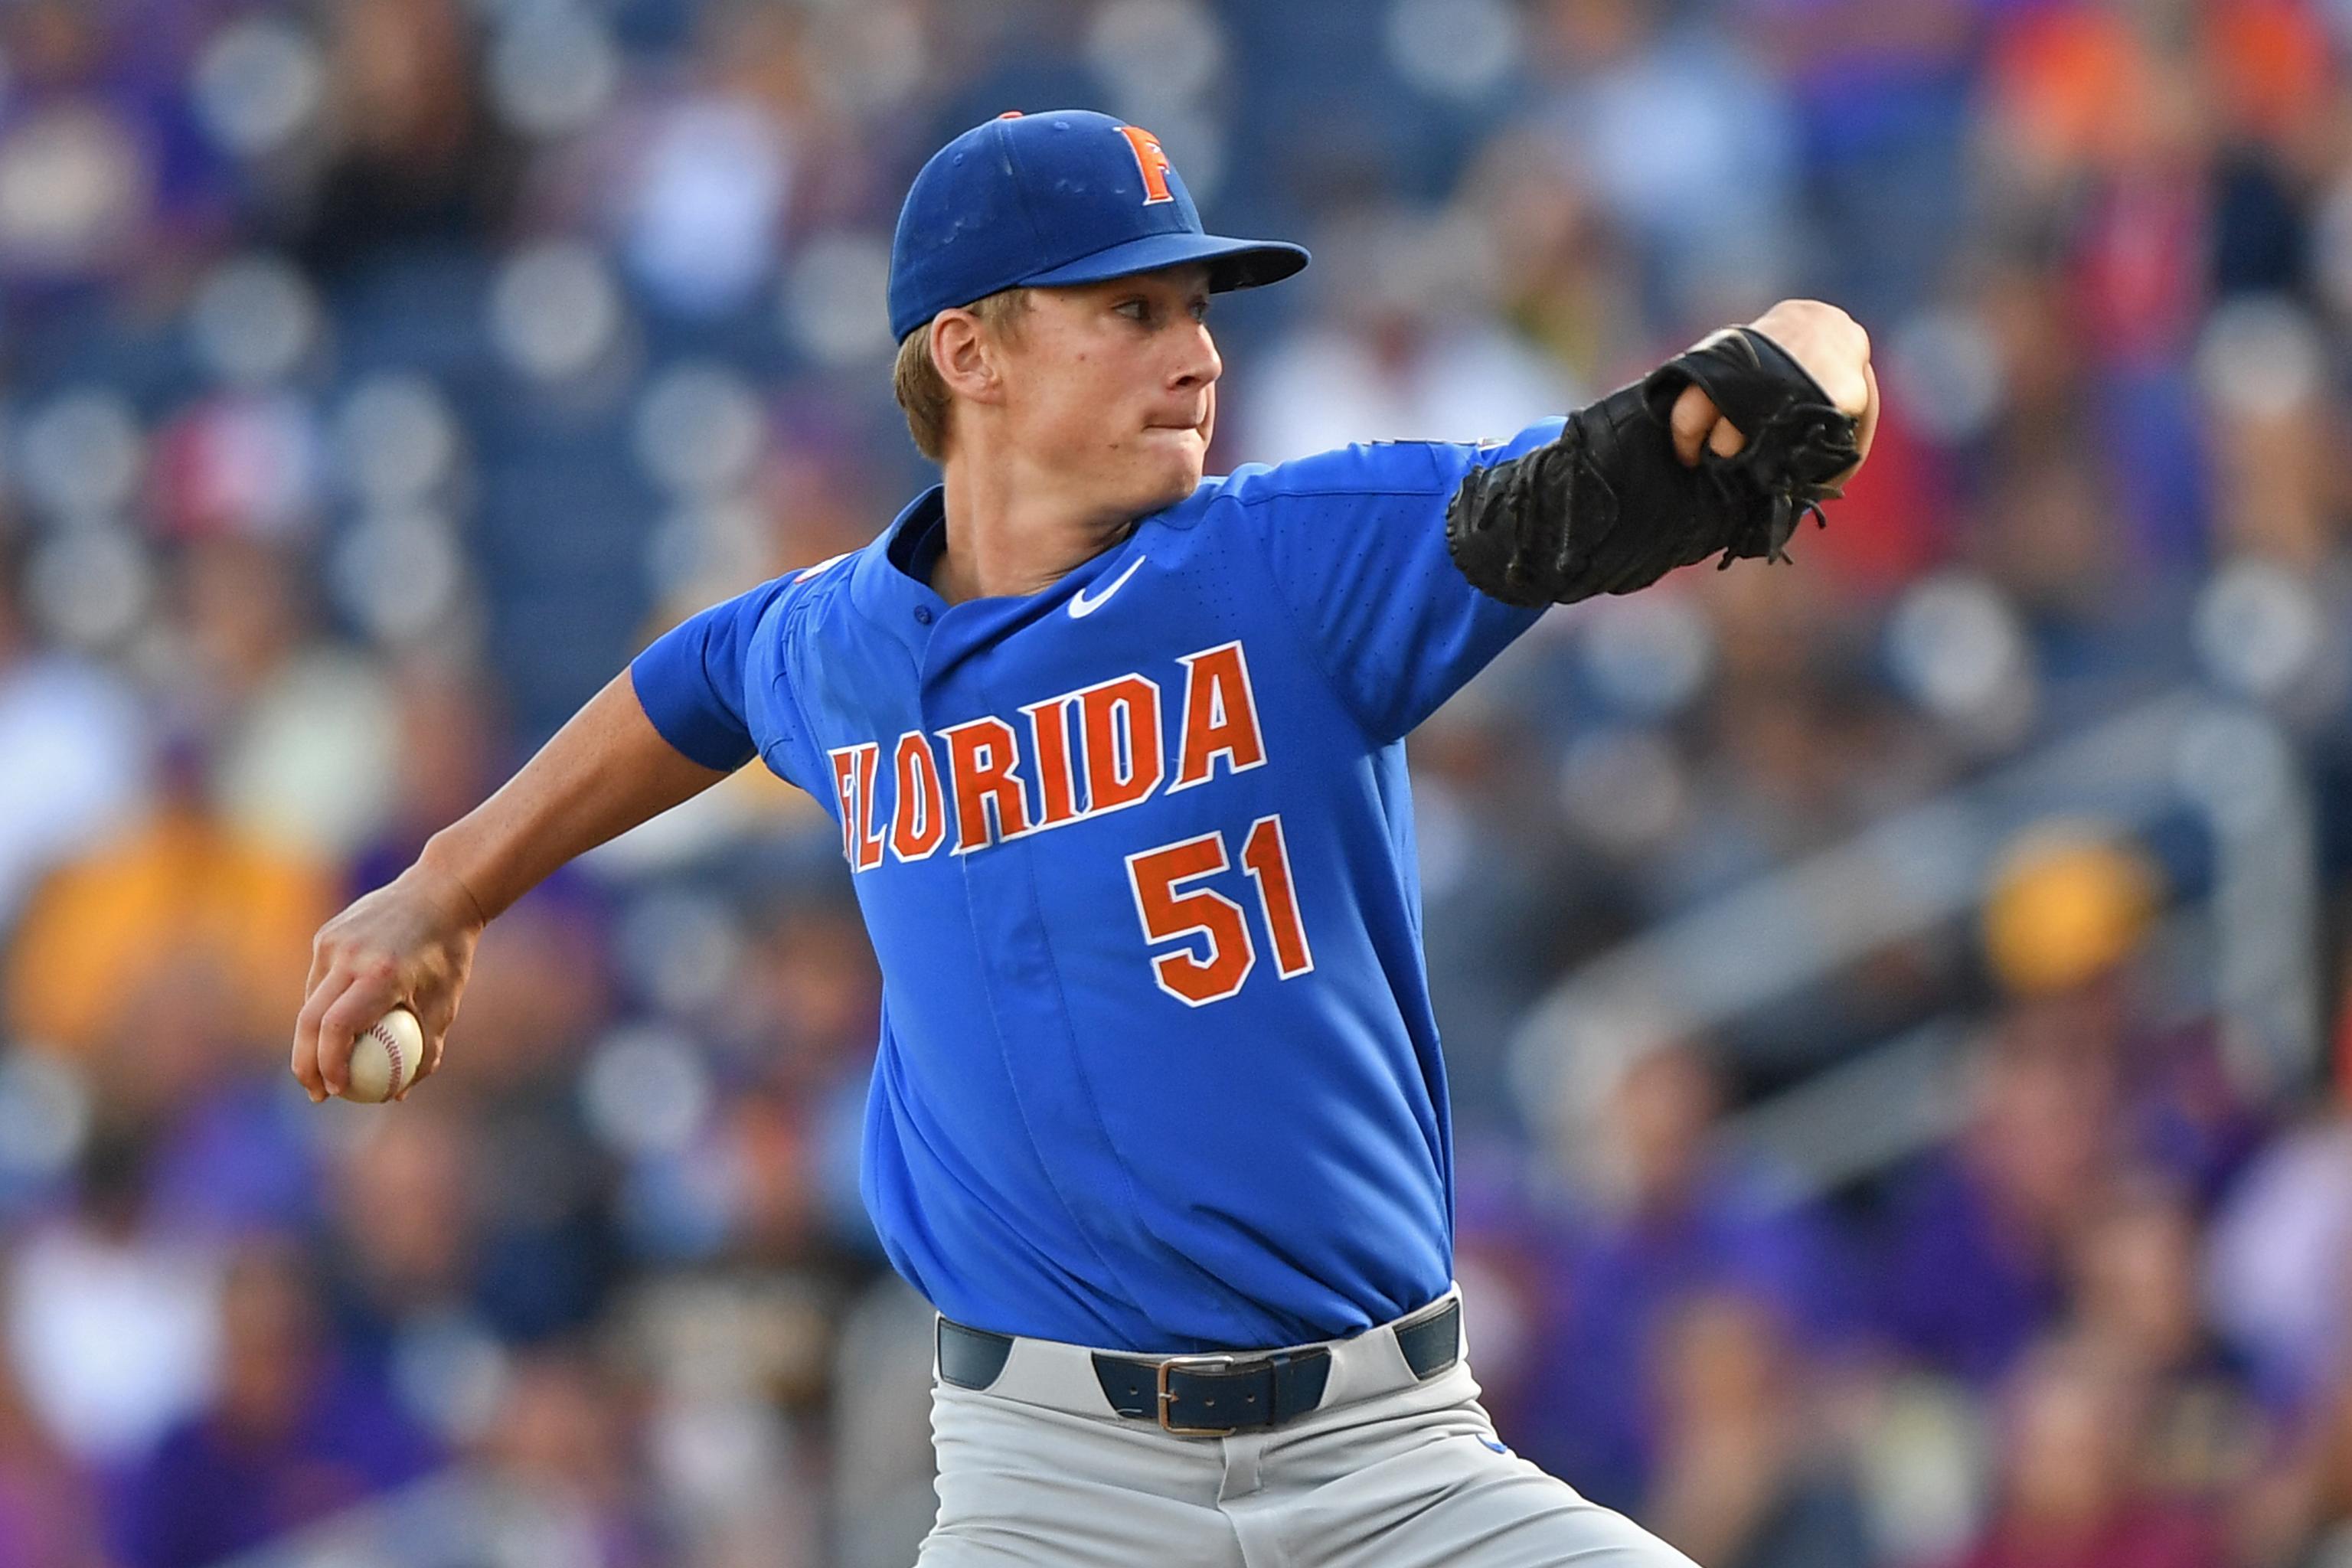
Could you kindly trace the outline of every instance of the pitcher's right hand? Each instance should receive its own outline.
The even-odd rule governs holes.
[[[407,1005],[417,1016],[425,1036],[424,1055],[414,1079],[398,1100],[437,1068],[485,921],[473,897],[457,878],[418,861],[391,884],[362,896],[320,929],[316,935],[305,1003],[298,1018],[290,1068],[316,1102],[347,1089],[350,1051],[354,1038],[394,1005]]]

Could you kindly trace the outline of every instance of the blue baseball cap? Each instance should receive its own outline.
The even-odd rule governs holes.
[[[914,181],[896,227],[891,258],[889,307],[894,340],[902,341],[944,309],[966,306],[1008,287],[1094,282],[1192,261],[1210,264],[1212,290],[1259,286],[1289,277],[1308,264],[1308,252],[1294,244],[1207,236],[1184,185],[1151,133],[1094,110],[1068,110],[1029,114],[1009,112],[960,135],[929,159]]]

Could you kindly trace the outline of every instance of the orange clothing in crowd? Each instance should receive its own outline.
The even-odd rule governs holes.
[[[30,901],[8,953],[6,994],[10,1036],[88,1057],[161,981],[202,973],[205,994],[222,999],[232,1014],[215,1024],[257,1042],[289,1038],[303,996],[313,933],[333,913],[336,889],[324,867],[257,842],[190,806],[173,806],[49,876]]]

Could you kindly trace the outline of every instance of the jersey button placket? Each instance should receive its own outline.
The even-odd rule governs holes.
[[[934,617],[933,611],[927,605],[918,605],[913,612],[913,616],[918,624],[928,626],[932,624]]]

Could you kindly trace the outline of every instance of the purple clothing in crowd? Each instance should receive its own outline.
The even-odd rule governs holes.
[[[1972,1178],[1959,1156],[1948,1152],[1934,1157],[1897,1196],[1885,1234],[1881,1287],[1883,1325],[1899,1348],[1982,1388],[1996,1382],[2042,1324],[2054,1319],[2063,1302],[2063,1286],[2052,1259],[2038,1258],[2023,1237],[2004,1226],[1980,1184]]]
[[[111,1533],[126,1568],[196,1568],[263,1543],[431,1472],[443,1460],[438,1446],[378,1384],[339,1368],[315,1382],[304,1411],[281,1433],[254,1436],[231,1431],[213,1414],[201,1415],[171,1431],[121,1484],[115,1500]]]
[[[1859,1327],[1847,1268],[1826,1219],[1816,1208],[1769,1199],[1770,1184],[1752,1171],[1719,1165],[1700,1178],[1696,1194],[1679,1208],[1646,1215],[1591,1218],[1573,1227],[1558,1250],[1557,1317],[1544,1328],[1516,1446],[1596,1502],[1622,1509],[1637,1505],[1647,1488],[1656,1442],[1653,1342],[1681,1304],[1705,1294],[1729,1290],[1761,1301],[1777,1314],[1801,1345],[1822,1350],[1844,1341]]]

